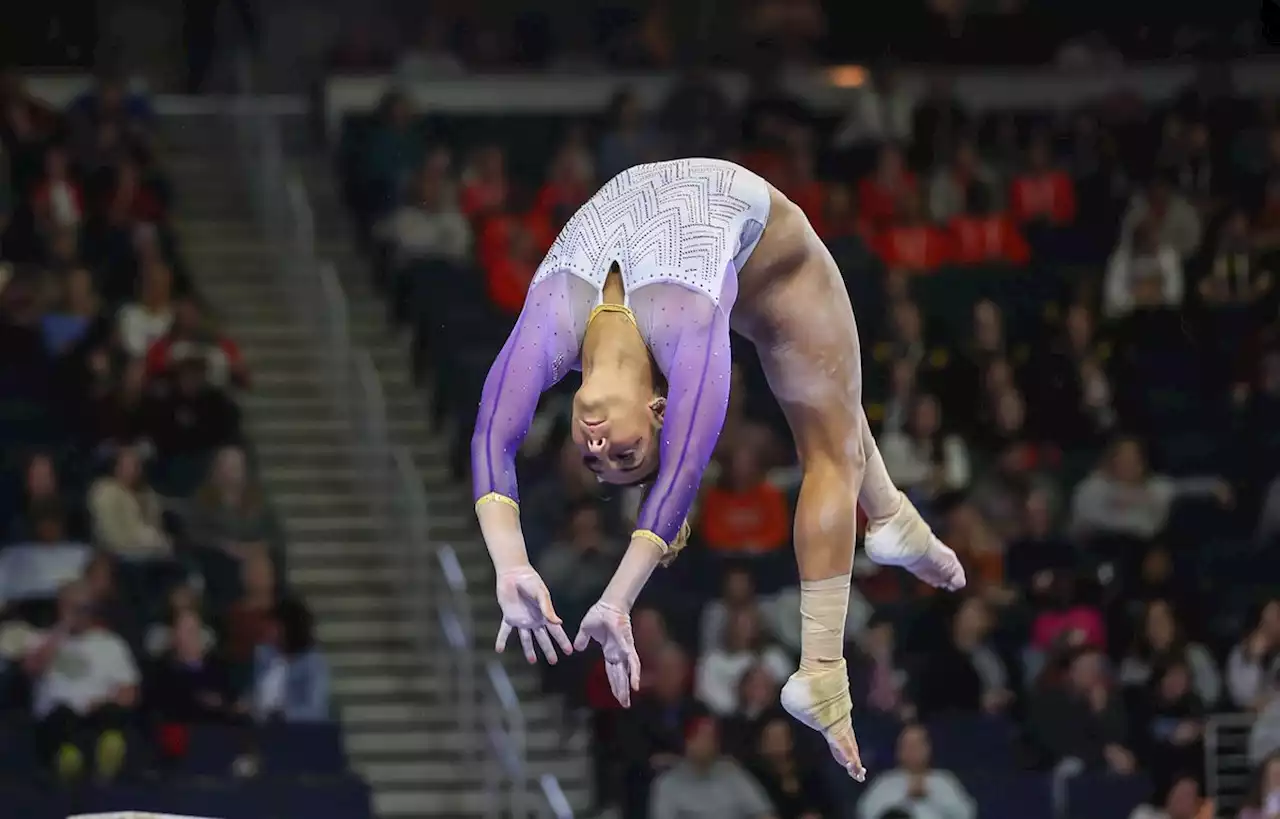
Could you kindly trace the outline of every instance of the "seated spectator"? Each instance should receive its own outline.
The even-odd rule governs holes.
[[[154,658],[163,655],[172,648],[175,640],[174,625],[184,614],[193,614],[201,623],[201,645],[206,650],[212,649],[217,641],[213,629],[204,624],[201,613],[201,603],[198,593],[190,584],[178,583],[168,590],[167,610],[162,622],[152,624],[145,635],[144,647],[147,656]]]
[[[721,482],[703,495],[699,534],[708,547],[723,555],[748,555],[772,553],[786,546],[790,541],[791,518],[789,506],[783,492],[767,480],[761,452],[756,447],[740,447],[731,452]]]
[[[162,527],[160,498],[146,482],[139,455],[133,447],[123,447],[118,451],[111,474],[96,480],[90,488],[88,502],[96,542],[117,556],[133,559],[172,557],[172,543]]]
[[[775,809],[777,819],[809,819],[831,814],[832,808],[824,784],[813,769],[797,757],[792,721],[779,714],[763,726],[757,748],[751,757],[750,769]]]
[[[1206,714],[1205,705],[1192,689],[1190,672],[1183,658],[1174,658],[1154,671],[1144,696],[1138,700],[1146,730],[1144,759],[1157,786],[1167,786],[1181,771],[1196,770],[1203,764],[1204,754],[1203,740]]]
[[[64,519],[57,510],[47,509],[30,521],[32,541],[0,549],[0,605],[52,599],[61,587],[81,577],[93,554],[92,548],[87,544],[66,539]]]
[[[1272,754],[1263,759],[1256,769],[1247,799],[1236,819],[1271,819],[1280,814],[1280,755]],[[1170,819],[1182,819],[1171,815]]]
[[[856,201],[848,186],[840,184],[827,184],[826,189],[826,198],[820,222],[826,232],[820,235],[828,242],[839,242],[843,240],[857,240],[863,245],[869,240],[870,233],[866,222],[857,211]]]
[[[95,370],[91,390],[83,406],[80,420],[81,436],[88,450],[103,453],[122,447],[135,444],[145,437],[144,400],[146,396],[146,379],[144,362],[140,359],[132,359],[126,362],[118,379],[112,377],[106,352],[91,355],[91,365]]]
[[[915,175],[909,170],[902,150],[897,145],[887,144],[880,151],[874,172],[858,181],[857,210],[873,229],[878,231],[887,227],[901,215],[899,210],[900,204],[903,200],[918,194],[918,185]]]
[[[873,357],[882,367],[894,362],[904,362],[914,368],[917,380],[924,376],[924,369],[929,365],[932,351],[926,338],[924,322],[918,305],[906,298],[892,304],[887,338],[877,343],[873,349]],[[905,277],[891,275],[890,281],[905,281]]]
[[[564,536],[551,545],[536,562],[538,570],[556,602],[557,611],[572,622],[580,619],[599,598],[612,577],[619,558],[618,550],[610,548],[599,510],[589,502],[580,505],[571,512]]]
[[[769,721],[783,714],[780,703],[780,687],[773,673],[764,664],[758,663],[742,674],[738,687],[737,710],[721,721],[723,745],[726,752],[740,759],[749,759],[755,756],[762,731]]]
[[[757,598],[752,572],[744,566],[729,566],[723,572],[721,597],[706,602],[701,612],[699,634],[701,651],[709,651],[723,643],[729,620],[734,612],[740,609],[760,606],[762,601]]]
[[[945,224],[969,210],[971,201],[976,191],[983,191],[982,196],[989,204],[993,197],[996,181],[991,169],[985,166],[978,153],[976,144],[971,139],[961,138],[954,148],[950,164],[935,171],[930,181],[928,191],[928,213],[933,221]]]
[[[232,663],[245,664],[252,661],[256,647],[267,642],[273,627],[273,616],[278,604],[275,566],[265,550],[255,550],[248,553],[240,565],[242,592],[226,613],[226,638],[223,652]]]
[[[613,746],[623,750],[625,773],[625,803],[628,809],[627,815],[646,816],[648,811],[650,787],[655,777],[676,765],[685,746],[685,729],[693,720],[706,714],[705,709],[689,696],[689,662],[683,651],[669,642],[653,661],[654,670],[652,686],[633,697],[632,707],[623,713],[617,729],[617,743]]]
[[[393,92],[385,95],[379,105],[376,120],[354,170],[358,186],[358,206],[365,216],[376,220],[393,208],[403,181],[419,163],[422,151],[423,141],[414,121],[414,112],[408,98],[399,93]]]
[[[1111,319],[1122,318],[1137,309],[1158,308],[1176,309],[1181,306],[1184,294],[1184,281],[1181,260],[1173,246],[1158,243],[1158,236],[1152,223],[1141,223],[1136,226],[1129,240],[1118,245],[1109,261],[1104,286],[1104,314]]]
[[[1074,183],[1067,172],[1055,166],[1048,137],[1041,133],[1032,139],[1027,151],[1027,163],[1025,169],[1015,176],[1011,185],[1009,198],[1011,215],[1019,223],[1036,223],[1054,227],[1069,225],[1075,221],[1077,207]]]
[[[1053,524],[1053,513],[1047,490],[1035,489],[1026,494],[1020,516],[1020,524],[1007,548],[1005,573],[1008,580],[1016,587],[1023,590],[1027,600],[1037,609],[1050,602],[1048,596],[1060,577],[1068,576],[1075,570],[1076,552],[1070,543],[1058,534]]]
[[[774,819],[777,815],[760,785],[736,762],[720,753],[719,728],[713,717],[698,717],[686,726],[685,755],[654,781],[649,816],[653,819],[677,819],[684,816],[703,815],[735,819]]]
[[[532,232],[522,224],[511,224],[508,229],[506,246],[501,254],[486,264],[487,288],[490,300],[504,314],[514,319],[521,311],[532,280],[542,259],[542,255],[537,246]]]
[[[1025,265],[1031,260],[1031,250],[1015,222],[1005,213],[994,208],[989,187],[981,186],[970,191],[965,209],[951,217],[948,224],[954,263],[964,265],[1000,264]]]
[[[276,607],[270,642],[257,646],[254,663],[253,713],[258,721],[317,722],[330,719],[330,673],[328,663],[315,646],[313,616],[304,604],[296,600],[285,600]]]
[[[1211,802],[1202,798],[1198,781],[1193,776],[1181,776],[1169,788],[1162,807],[1158,808],[1144,804],[1134,810],[1128,819],[1213,819],[1215,812]],[[1239,819],[1255,819],[1243,813]],[[1257,819],[1263,819],[1260,813]]]
[[[795,669],[795,663],[778,647],[768,642],[762,633],[759,612],[753,608],[738,608],[730,614],[723,642],[700,657],[697,669],[695,692],[698,699],[717,715],[728,716],[738,709],[737,695],[741,679],[748,669],[758,664],[763,665],[774,677],[779,687]]]
[[[970,588],[993,607],[1005,607],[1014,601],[1016,595],[1006,584],[1004,575],[1005,553],[1005,544],[970,503],[949,498],[950,507],[945,511],[945,523],[941,537],[956,551],[968,573]]]
[[[76,267],[67,273],[60,304],[42,317],[42,330],[46,349],[51,356],[61,356],[73,350],[81,340],[95,331],[95,325],[105,320],[100,299],[95,291],[91,272],[82,267]]]
[[[37,453],[29,459],[25,468],[20,507],[20,517],[13,522],[11,536],[14,541],[30,540],[34,538],[33,523],[47,514],[62,518],[70,529],[78,528],[73,509],[69,509],[60,489],[57,471],[52,459],[47,453]]]
[[[33,682],[33,713],[38,721],[37,740],[41,756],[49,761],[63,781],[78,779],[84,771],[83,746],[92,742],[95,775],[101,779],[115,778],[124,763],[126,748],[123,732],[138,701],[139,672],[124,640],[96,623],[87,590],[80,582],[65,585],[59,594],[59,612],[57,625],[23,657],[23,667]]]
[[[624,88],[615,95],[606,114],[606,125],[597,150],[600,178],[608,179],[629,168],[644,162],[654,161],[660,149],[660,135],[649,122],[639,98],[631,88]]]
[[[487,145],[477,149],[469,158],[467,165],[463,170],[460,203],[463,214],[474,222],[500,213],[506,207],[508,195],[505,156],[501,148],[495,145]]]
[[[1110,345],[1099,343],[1095,329],[1094,315],[1086,305],[1074,304],[1066,310],[1061,331],[1046,350],[1041,351],[1030,370],[1030,397],[1037,410],[1037,429],[1064,444],[1092,445],[1111,430],[1117,422],[1113,390],[1104,366],[1111,352]]]
[[[156,260],[143,267],[140,274],[138,299],[121,307],[117,316],[117,328],[121,343],[126,353],[135,357],[144,357],[151,345],[169,332],[174,320],[174,312],[171,298],[172,274],[162,261]]]
[[[249,474],[246,455],[240,446],[225,446],[216,452],[206,480],[197,492],[191,506],[187,521],[189,538],[195,545],[218,550],[238,560],[244,559],[249,552],[266,550],[274,533],[271,518],[260,490]]]
[[[54,146],[45,153],[44,173],[33,193],[31,205],[37,226],[44,235],[51,235],[59,230],[77,227],[83,219],[85,203],[82,187],[72,176],[68,154],[63,146]]]
[[[164,203],[151,187],[146,185],[142,177],[142,169],[133,161],[127,159],[116,164],[114,170],[114,178],[106,205],[109,214],[108,218],[114,221],[155,224],[163,221],[166,216]]]
[[[888,394],[883,403],[883,411],[877,431],[882,434],[904,432],[918,397],[917,365],[904,357],[893,361],[889,369],[889,385]]]
[[[927,729],[923,725],[911,724],[903,728],[897,740],[897,767],[874,777],[858,802],[856,812],[857,819],[882,819],[895,809],[903,810],[905,817],[935,816],[950,819],[976,819],[977,806],[958,779],[948,771],[931,768],[931,745]]]
[[[167,332],[151,344],[146,354],[146,368],[148,378],[158,378],[170,373],[178,363],[192,359],[204,361],[209,384],[218,388],[234,387],[245,388],[249,385],[248,371],[239,348],[232,340],[215,329],[193,296],[178,298],[174,307],[172,324]]]
[[[908,721],[915,719],[916,707],[905,697],[909,681],[908,673],[898,663],[896,655],[896,632],[891,620],[883,618],[870,623],[861,641],[860,647],[866,661],[866,706],[886,714],[891,714]]]
[[[1106,625],[1102,613],[1098,608],[1081,600],[1078,593],[1078,584],[1073,573],[1063,572],[1054,574],[1052,583],[1044,598],[1044,604],[1032,622],[1030,648],[1046,655],[1086,647],[1097,650],[1105,650],[1107,643]]]
[[[873,248],[887,267],[906,271],[910,273],[928,273],[952,261],[953,249],[946,233],[926,220],[918,193],[908,193],[901,199],[898,209],[898,216],[893,223],[882,229],[873,239]]]
[[[557,230],[565,225],[571,216],[592,196],[596,188],[594,168],[590,155],[582,145],[580,131],[577,136],[572,136],[557,152],[553,159],[544,184],[537,194],[533,207],[534,211]]]
[[[1141,444],[1133,437],[1121,437],[1112,444],[1098,469],[1078,485],[1072,499],[1070,529],[1076,538],[1121,537],[1148,542],[1165,528],[1173,502],[1180,497],[1209,495],[1225,505],[1231,498],[1229,487],[1219,478],[1187,479],[1176,481],[1149,472]]]
[[[135,608],[121,590],[117,581],[116,560],[107,552],[95,552],[84,569],[83,580],[87,594],[99,623],[122,637],[132,648],[139,644],[139,625]]]
[[[1208,708],[1214,708],[1221,698],[1223,685],[1222,676],[1212,655],[1202,644],[1187,641],[1170,602],[1163,600],[1152,600],[1147,605],[1143,618],[1143,627],[1133,646],[1122,662],[1119,671],[1119,682],[1127,688],[1147,688],[1156,669],[1167,669],[1176,663],[1185,663],[1190,676],[1192,693]]]
[[[1253,630],[1233,648],[1229,656],[1226,670],[1227,690],[1233,705],[1240,710],[1259,711],[1271,700],[1274,690],[1274,681],[1280,669],[1280,601],[1272,599],[1262,607]]]
[[[861,84],[850,99],[847,109],[832,137],[832,146],[838,150],[873,147],[887,143],[902,143],[910,141],[913,125],[913,114],[916,104],[915,89],[909,89],[899,82],[892,69],[874,70],[868,81]]]
[[[1134,773],[1136,760],[1127,743],[1127,717],[1119,698],[1115,696],[1106,677],[1103,654],[1092,648],[1082,648],[1071,658],[1064,680],[1034,695],[1031,702],[1030,729],[1032,738],[1047,755],[1051,764],[1056,765],[1066,759],[1078,759],[1089,769],[1108,769],[1115,774],[1128,775]]]
[[[458,208],[456,191],[450,177],[449,154],[440,150],[431,153],[418,171],[409,202],[401,206],[377,226],[377,235],[391,244],[391,263],[398,266],[416,260],[445,260],[461,265],[469,261],[473,253],[473,238],[471,226]]]
[[[1143,241],[1152,248],[1170,248],[1180,261],[1189,258],[1199,246],[1202,238],[1202,223],[1193,204],[1177,192],[1167,174],[1157,174],[1143,190],[1134,195],[1123,218],[1121,244],[1138,244],[1138,232],[1141,225],[1150,235]]]
[[[1271,273],[1262,266],[1252,245],[1247,212],[1237,208],[1229,214],[1216,236],[1212,253],[1207,263],[1207,268],[1197,287],[1200,296],[1206,304],[1219,307],[1256,304],[1273,292],[1274,279]]]
[[[898,487],[918,498],[930,499],[944,493],[965,488],[971,478],[967,447],[959,436],[944,431],[939,401],[932,395],[924,394],[916,398],[910,417],[902,432],[883,434],[880,440],[880,451],[890,476]]]
[[[146,706],[161,724],[225,723],[239,720],[247,711],[247,705],[238,701],[229,670],[210,650],[206,637],[208,631],[195,609],[174,609],[169,627],[172,637],[171,644],[153,664],[146,681]]]
[[[205,362],[199,359],[187,359],[178,363],[173,377],[162,381],[150,392],[144,412],[147,422],[146,428],[158,454],[162,459],[177,456],[201,454],[238,441],[240,437],[240,413],[233,401],[223,392],[208,382]]]
[[[1008,672],[999,655],[990,644],[989,638],[993,625],[989,609],[981,598],[970,597],[959,606],[952,620],[950,640],[938,650],[930,651],[916,680],[915,704],[922,719],[944,712],[976,713],[982,711],[993,714],[1002,713],[1012,702]]]

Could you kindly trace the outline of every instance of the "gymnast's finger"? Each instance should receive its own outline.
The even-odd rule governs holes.
[[[547,627],[547,630],[565,655],[573,653],[575,646],[569,639],[562,625],[552,624]]]
[[[627,665],[629,673],[630,688],[634,691],[638,691],[640,686],[641,668],[638,654],[634,648],[628,650]]]
[[[509,638],[512,629],[508,622],[504,619],[500,626],[495,643],[495,652],[502,653]]]
[[[534,633],[536,640],[549,664],[553,665],[558,662],[558,657],[546,628],[539,628]]]
[[[588,630],[586,621],[581,627],[572,644],[575,651],[584,651],[590,646],[591,636]]]
[[[537,657],[535,652],[533,639],[531,631],[527,629],[520,629],[519,632],[520,641],[524,652],[525,657],[528,663],[533,664],[537,662]]]
[[[612,692],[620,704],[625,708],[630,708],[630,688],[626,669],[619,663],[606,663],[606,672]]]

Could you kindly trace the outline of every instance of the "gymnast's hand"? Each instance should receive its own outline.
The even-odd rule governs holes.
[[[631,621],[628,613],[604,601],[599,601],[586,614],[574,643],[574,650],[585,651],[593,639],[601,644],[607,678],[613,694],[623,707],[630,707],[631,691],[638,691],[640,679],[640,664],[634,643]]]
[[[499,572],[497,579],[497,596],[503,615],[495,646],[496,651],[503,652],[512,630],[518,631],[524,655],[530,664],[538,662],[534,647],[535,639],[550,665],[558,661],[552,638],[565,655],[572,653],[573,648],[553,607],[548,589],[537,572],[530,566]]]

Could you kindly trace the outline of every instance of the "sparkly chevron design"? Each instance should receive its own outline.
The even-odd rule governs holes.
[[[676,281],[718,300],[726,266],[739,252],[747,222],[752,214],[768,213],[768,191],[759,177],[730,162],[711,159],[684,159],[636,166],[615,176],[575,213],[560,233],[533,279],[535,284],[550,275],[568,270],[602,288],[611,264],[618,262],[628,292],[653,281]]]

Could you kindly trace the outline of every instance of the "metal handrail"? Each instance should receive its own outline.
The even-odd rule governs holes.
[[[489,815],[529,816],[530,792],[536,787],[543,803],[539,812],[556,819],[572,819],[572,813],[557,780],[548,774],[534,781],[528,764],[525,714],[505,669],[493,658],[482,659],[476,649],[473,611],[464,573],[453,547],[442,543],[431,553],[429,504],[410,452],[394,442],[389,430],[386,401],[378,372],[368,352],[352,343],[349,330],[350,308],[334,268],[317,254],[315,220],[302,178],[285,163],[278,120],[264,107],[237,103],[226,110],[250,189],[253,210],[265,235],[272,236],[280,250],[278,265],[282,294],[292,306],[298,321],[318,342],[314,348],[333,412],[350,436],[350,469],[367,502],[379,541],[387,550],[392,583],[412,634],[405,635],[422,655],[424,668],[433,669],[435,690],[456,717],[460,735],[469,740],[488,737]],[[485,754],[483,743],[463,747],[464,761]],[[247,71],[242,71],[241,86],[247,94],[252,85]]]

